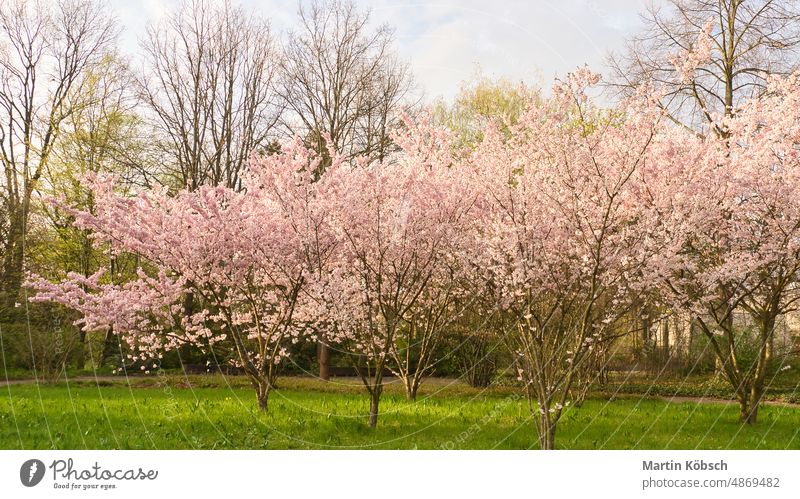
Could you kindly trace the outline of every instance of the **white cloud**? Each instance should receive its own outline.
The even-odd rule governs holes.
[[[430,96],[451,96],[458,88],[459,82],[471,76],[477,63],[485,74],[546,85],[556,74],[561,75],[586,63],[596,70],[603,71],[607,52],[622,47],[626,38],[640,28],[638,14],[644,7],[644,0],[567,0],[511,1],[487,1],[399,2],[386,0],[372,4],[374,18],[396,25],[400,52],[410,61],[417,79]]]
[[[563,74],[585,64],[602,72],[607,52],[623,47],[625,39],[640,28],[638,14],[644,7],[645,0],[468,0],[464,1],[446,0],[433,1],[361,0],[361,4],[372,9],[374,23],[388,23],[396,28],[397,47],[401,57],[410,62],[416,80],[429,97],[452,96],[458,89],[460,83],[474,74],[476,64],[486,76],[504,77],[548,86],[553,76]],[[135,53],[137,38],[143,36],[146,20],[156,20],[178,1],[135,0],[114,3],[118,16],[126,28],[123,38],[124,50]],[[277,30],[291,28],[297,6],[293,0],[244,0],[245,7],[255,9],[270,19]]]

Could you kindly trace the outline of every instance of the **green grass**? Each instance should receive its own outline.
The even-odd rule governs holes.
[[[77,382],[53,386],[15,385],[0,388],[0,449],[231,449],[341,448],[422,449],[526,449],[535,446],[535,434],[524,399],[518,398],[512,386],[479,391],[465,386],[431,383],[423,389],[417,402],[407,402],[396,385],[389,388],[381,403],[381,414],[377,429],[366,427],[367,398],[353,382],[325,384],[308,379],[284,378],[271,397],[268,414],[257,412],[252,390],[243,386],[243,380],[233,378],[230,387],[217,386],[219,380],[201,377],[187,380],[176,378],[141,378],[126,384]],[[625,398],[612,401],[590,399],[580,408],[570,408],[559,425],[556,447],[570,449],[767,449],[800,448],[800,407],[763,406],[756,426],[746,428],[737,423],[737,406],[724,404],[670,403],[655,399]],[[199,387],[201,379],[211,379],[206,387]]]

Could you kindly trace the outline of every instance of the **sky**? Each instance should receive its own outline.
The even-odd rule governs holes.
[[[609,52],[623,50],[625,40],[642,28],[640,14],[647,5],[647,0],[436,0],[432,1],[358,0],[358,4],[371,10],[373,23],[386,23],[394,27],[397,53],[410,65],[416,84],[428,99],[452,97],[457,93],[462,82],[467,81],[479,71],[483,76],[508,79],[548,88],[554,77],[562,75],[584,64],[601,73],[606,71],[606,58]],[[125,52],[136,53],[139,39],[144,35],[147,23],[156,21],[170,9],[179,7],[179,0],[113,0],[111,4],[123,26],[122,45]],[[240,0],[240,4],[269,18],[275,31],[282,32],[293,27],[298,5],[298,0]]]

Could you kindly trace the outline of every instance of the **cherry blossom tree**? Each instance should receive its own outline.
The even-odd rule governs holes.
[[[281,360],[288,355],[288,347],[306,337],[311,319],[301,291],[308,275],[307,229],[314,222],[297,218],[309,216],[314,195],[310,172],[320,159],[298,143],[288,144],[283,153],[254,160],[243,177],[247,192],[238,192],[228,188],[205,186],[171,196],[164,189],[143,192],[132,198],[115,193],[113,177],[93,177],[91,187],[97,202],[96,214],[72,210],[78,227],[91,231],[97,243],[108,243],[115,251],[138,254],[144,262],[136,280],[120,284],[103,281],[102,272],[87,278],[72,273],[64,282],[54,284],[34,276],[29,283],[38,293],[34,300],[59,302],[82,313],[80,324],[86,331],[113,328],[123,336],[131,348],[130,360],[156,364],[163,352],[187,343],[228,354],[244,370],[256,392],[259,408],[266,411],[269,392],[275,381]],[[185,313],[182,296],[190,292],[200,299],[199,311]]]
[[[457,291],[454,284],[458,274],[458,247],[471,231],[464,230],[472,203],[465,176],[450,167],[452,160],[448,134],[425,123],[417,127],[409,122],[410,130],[396,139],[404,152],[383,162],[345,164],[329,169],[319,182],[338,195],[327,199],[328,211],[333,214],[331,224],[338,246],[329,271],[322,274],[318,295],[332,326],[327,338],[345,349],[370,395],[369,426],[376,426],[385,372],[390,368],[404,381],[409,399],[414,398],[422,377],[429,369],[442,326],[448,322],[455,311],[454,301]]]
[[[525,384],[532,416],[537,422],[539,444],[544,449],[554,449],[556,428],[583,366],[590,360],[596,344],[612,333],[620,318],[630,310],[632,283],[637,281],[645,255],[640,249],[642,234],[637,225],[636,172],[643,166],[648,148],[657,130],[660,118],[653,105],[640,106],[631,101],[618,113],[598,109],[587,96],[587,89],[600,79],[584,67],[555,85],[552,100],[531,103],[507,138],[496,131],[487,133],[471,160],[475,183],[482,187],[485,219],[477,239],[476,267],[486,269],[484,278],[495,287],[498,306],[507,317],[504,338],[517,359],[519,377]]]
[[[671,307],[689,310],[708,340],[725,377],[732,387],[740,406],[740,422],[751,424],[757,421],[758,406],[763,395],[777,318],[797,308],[800,264],[800,214],[796,201],[800,187],[800,112],[799,76],[770,78],[766,95],[745,103],[730,116],[716,116],[715,126],[722,134],[707,134],[705,138],[675,135],[653,148],[654,166],[647,174],[648,195],[642,198],[650,212],[648,225],[653,228],[649,243],[659,257],[648,264],[651,283],[661,285],[662,296]],[[745,333],[747,317],[755,327],[751,338]],[[748,348],[755,352],[754,361],[746,360]]]

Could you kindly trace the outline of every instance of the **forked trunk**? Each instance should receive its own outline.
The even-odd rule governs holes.
[[[266,412],[268,409],[268,400],[270,388],[270,383],[262,380],[258,380],[256,389],[258,405],[260,412]]]
[[[538,436],[541,450],[555,450],[555,438],[557,421],[551,418],[549,412],[545,414],[540,415],[538,429]]]
[[[412,378],[406,379],[405,386],[406,398],[410,401],[416,401],[417,393],[419,385],[418,381]]]
[[[763,396],[763,386],[758,383],[754,383],[750,390],[748,395],[740,399],[740,422],[744,424],[751,425],[756,423],[757,419],[760,402]]]
[[[750,406],[747,402],[744,403],[740,402],[740,423],[750,425],[757,423],[758,404]]]
[[[771,360],[770,344],[774,337],[774,333],[776,314],[770,314],[761,321],[761,341],[759,353],[756,363],[755,369],[755,373],[749,387],[742,396],[740,401],[740,423],[751,425],[757,423],[757,418],[759,406],[764,393],[764,388],[767,368]],[[773,311],[779,308],[777,304],[773,304]],[[747,402],[742,405],[741,400],[745,400]]]

